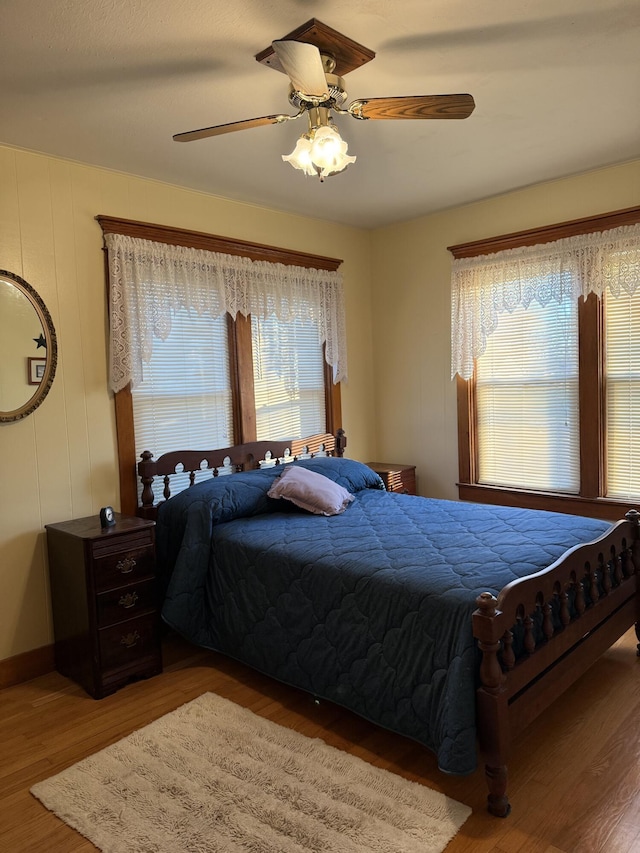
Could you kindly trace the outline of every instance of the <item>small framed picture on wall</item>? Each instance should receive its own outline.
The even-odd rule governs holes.
[[[39,385],[44,377],[46,364],[46,358],[42,358],[28,357],[28,384],[33,385]]]

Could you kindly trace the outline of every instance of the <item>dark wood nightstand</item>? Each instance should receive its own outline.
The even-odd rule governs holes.
[[[370,462],[366,464],[375,471],[381,478],[384,482],[387,490],[400,493],[417,495],[416,484],[415,466],[389,463]]]
[[[101,528],[98,516],[46,525],[55,639],[55,658],[57,671],[79,682],[94,698],[102,698],[135,679],[148,677],[162,672],[161,641],[155,571],[155,522],[116,513],[114,527]]]

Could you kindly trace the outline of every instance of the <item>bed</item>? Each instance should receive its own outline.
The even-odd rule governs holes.
[[[475,771],[479,751],[488,786],[488,810],[503,818],[511,811],[507,791],[507,765],[512,739],[634,624],[639,629],[640,514],[632,509],[616,524],[578,516],[426,498],[388,492],[376,472],[344,455],[345,439],[342,433],[284,442],[259,442],[213,451],[175,451],[155,459],[146,451],[137,467],[142,485],[139,515],[155,518],[163,620],[188,640],[236,658],[274,678],[341,705],[379,725],[414,739],[435,753],[441,771],[463,775]],[[291,465],[307,478],[321,476],[347,495],[344,510],[323,516],[271,495]],[[190,487],[172,497],[170,480],[175,471],[189,472]],[[162,499],[157,507],[153,491],[161,485]]]

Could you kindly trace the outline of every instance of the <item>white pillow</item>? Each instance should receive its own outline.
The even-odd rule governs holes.
[[[323,475],[299,466],[289,465],[275,481],[268,492],[268,496],[277,499],[283,498],[310,512],[327,516],[335,515],[344,511],[350,502],[354,500],[354,496],[343,487]]]

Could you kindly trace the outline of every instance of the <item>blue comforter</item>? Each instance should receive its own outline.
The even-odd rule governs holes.
[[[554,513],[422,498],[385,492],[380,478],[363,464],[344,459],[314,459],[294,463],[319,471],[347,488],[356,498],[340,516],[315,516],[266,495],[282,466],[217,478],[192,487],[159,507],[157,530],[159,567],[165,590],[163,620],[193,643],[224,652],[280,680],[340,704],[378,724],[415,739],[436,753],[442,771],[467,774],[476,767],[475,710],[477,655],[470,622],[477,595],[484,591],[499,592],[508,582],[546,567],[572,546],[595,539],[610,527],[606,522]]]

